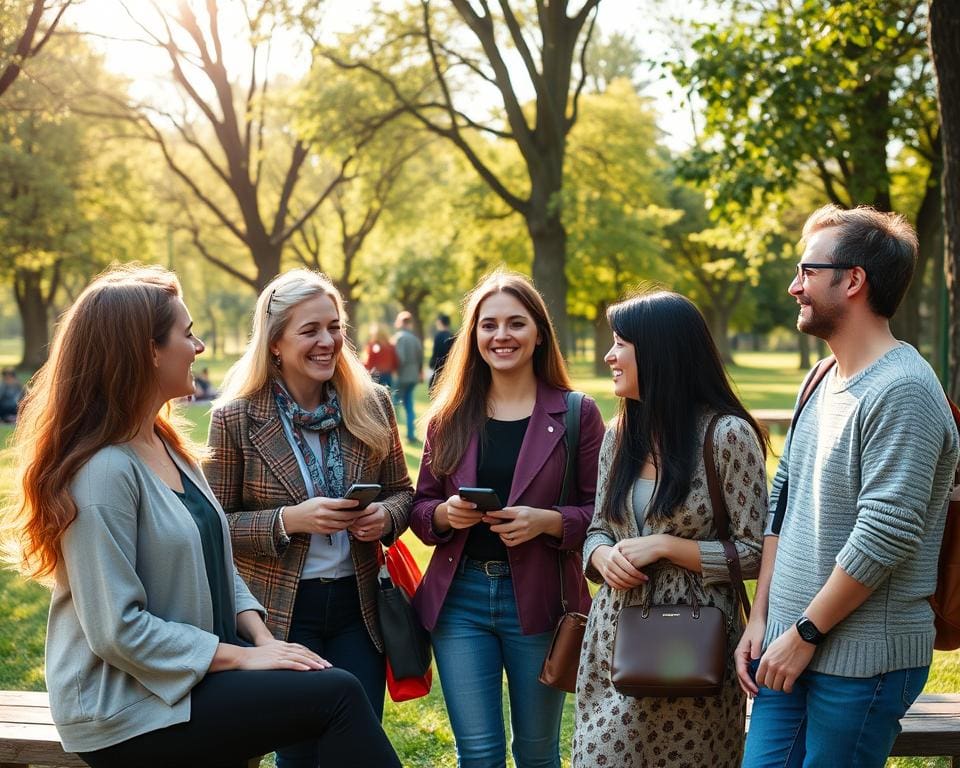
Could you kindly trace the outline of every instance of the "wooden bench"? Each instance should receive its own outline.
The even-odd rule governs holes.
[[[83,768],[84,764],[76,755],[64,752],[51,719],[47,694],[40,692],[0,692],[0,768],[21,768],[28,765],[56,768]],[[922,694],[902,720],[903,730],[896,740],[891,756],[950,757],[953,768],[960,768],[960,694]],[[256,768],[260,760],[250,760],[250,768]]]
[[[47,692],[18,692],[2,691],[0,695],[0,768],[31,765],[64,768],[82,767],[86,765],[80,758],[73,754],[64,752],[50,714]]]
[[[751,415],[762,425],[768,428],[775,427],[782,428],[784,434],[789,427],[792,421],[793,413],[793,409],[756,409],[751,411]]]
[[[51,717],[47,692],[24,692],[0,691],[0,768],[22,768],[27,765],[48,768],[86,768],[86,764],[75,754],[64,752]],[[248,768],[257,768],[260,762],[259,758],[250,761]]]
[[[891,752],[891,757],[949,757],[953,768],[960,768],[960,694],[922,694],[901,720],[902,729]],[[749,729],[750,705],[752,701],[748,704],[747,729]]]

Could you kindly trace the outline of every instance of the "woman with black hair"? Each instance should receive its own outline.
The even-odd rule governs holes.
[[[732,389],[704,319],[694,304],[676,293],[657,291],[627,300],[607,310],[615,340],[605,359],[612,370],[615,394],[621,398],[620,410],[601,447],[595,514],[584,545],[585,575],[602,585],[591,608],[578,677],[573,766],[739,766],[743,746],[745,699],[734,670],[732,652],[743,627],[720,538],[731,538],[737,549],[744,578],[754,578],[759,567],[763,522],[766,513],[765,438]],[[719,607],[727,617],[729,656],[722,694],[715,697],[634,698],[622,695],[612,686],[610,669],[617,616],[622,607],[642,602],[650,588],[652,604],[690,603],[694,595],[700,604]],[[702,459],[706,428],[718,413],[714,436],[714,460],[730,518],[730,531],[717,533]]]

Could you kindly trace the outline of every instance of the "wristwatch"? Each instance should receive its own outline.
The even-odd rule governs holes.
[[[821,632],[811,620],[807,616],[803,615],[798,620],[795,625],[800,636],[803,640],[814,645],[818,645],[826,636],[826,633]]]

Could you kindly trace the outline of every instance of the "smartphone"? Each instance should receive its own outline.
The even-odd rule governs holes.
[[[477,505],[477,509],[481,511],[493,511],[502,509],[503,506],[497,494],[492,488],[486,487],[460,487],[457,492],[461,498]]]
[[[351,499],[359,501],[359,505],[350,511],[359,511],[365,508],[378,497],[383,487],[378,484],[370,484],[354,483],[348,490],[344,496],[345,499]]]

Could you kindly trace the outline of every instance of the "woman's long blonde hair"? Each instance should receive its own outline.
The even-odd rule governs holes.
[[[391,425],[384,420],[377,404],[377,391],[382,388],[374,383],[358,358],[352,342],[346,337],[347,317],[340,293],[329,279],[321,273],[305,269],[293,269],[273,279],[260,294],[255,307],[251,337],[244,354],[226,373],[220,396],[213,404],[215,409],[237,398],[249,397],[263,389],[278,372],[271,360],[270,349],[282,336],[294,307],[321,294],[329,297],[335,305],[345,335],[343,345],[331,380],[339,397],[345,428],[369,448],[374,462],[387,458],[392,440]]]
[[[480,307],[485,300],[496,293],[507,293],[519,301],[534,321],[541,340],[534,350],[532,365],[537,379],[556,389],[571,390],[572,386],[559,345],[554,327],[544,300],[529,279],[518,273],[498,269],[482,278],[475,288],[465,297],[463,315],[464,321],[438,379],[433,401],[424,419],[434,427],[431,448],[431,471],[438,477],[452,474],[459,464],[473,434],[481,429],[487,416],[487,399],[492,379],[489,367],[477,349],[477,330]]]
[[[158,386],[151,345],[164,346],[176,319],[174,302],[182,293],[176,275],[159,267],[129,265],[112,269],[93,280],[63,316],[54,335],[48,361],[35,375],[23,400],[14,435],[12,448],[18,465],[16,486],[21,495],[5,514],[4,532],[13,546],[12,558],[27,576],[44,580],[52,576],[61,558],[61,538],[78,513],[70,491],[71,481],[84,464],[103,447],[128,441],[134,437],[153,405]],[[179,434],[169,409],[157,415],[155,429],[172,448],[190,461],[195,456],[188,442]]]

